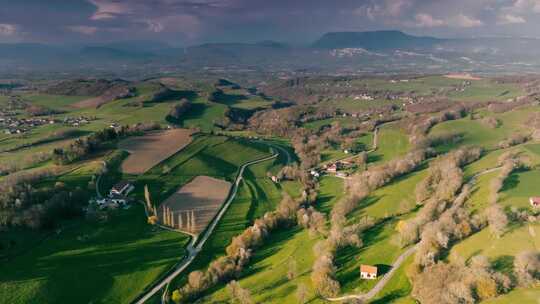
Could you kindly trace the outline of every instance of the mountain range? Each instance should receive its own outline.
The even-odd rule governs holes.
[[[359,70],[366,71],[378,69],[397,70],[432,69],[494,71],[501,68],[531,71],[540,66],[537,51],[540,47],[540,40],[528,38],[492,38],[448,39],[414,36],[398,31],[372,31],[370,32],[335,32],[327,33],[311,44],[299,47],[273,41],[264,41],[256,43],[210,43],[182,48],[172,47],[164,43],[149,41],[128,41],[103,44],[60,46],[27,43],[15,44],[0,44],[0,67],[5,70],[25,68],[30,70],[51,69],[61,70],[92,69],[111,70],[146,67],[173,67],[181,69],[198,69],[208,66],[228,66],[272,69]]]

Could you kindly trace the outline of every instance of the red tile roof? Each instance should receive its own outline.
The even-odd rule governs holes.
[[[372,274],[377,274],[377,268],[376,266],[364,265],[362,264],[360,267],[360,271],[362,272],[366,272]]]

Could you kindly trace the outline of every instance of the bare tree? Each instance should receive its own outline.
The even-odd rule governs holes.
[[[540,279],[540,253],[532,251],[526,251],[522,252],[515,257],[514,264],[514,271],[518,280],[519,284],[522,286],[529,286],[539,281]]]
[[[493,204],[485,210],[485,215],[489,224],[490,229],[492,233],[498,237],[500,237],[505,233],[508,223],[508,219],[506,214],[503,210],[499,204]]]
[[[233,280],[227,285],[227,289],[232,300],[241,304],[252,304],[253,302],[251,298],[251,296],[248,290],[241,287],[240,285],[237,281]]]
[[[290,280],[292,280],[296,278],[298,274],[297,271],[297,264],[296,262],[292,257],[289,261],[288,265],[287,278]]]

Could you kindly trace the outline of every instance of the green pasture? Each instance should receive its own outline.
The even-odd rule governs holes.
[[[307,299],[314,303],[322,302],[317,298],[311,284],[310,273],[315,257],[313,251],[313,247],[320,238],[311,234],[307,231],[297,227],[291,229],[280,230],[272,234],[267,242],[262,247],[255,250],[252,261],[246,269],[239,280],[242,287],[249,289],[256,303],[297,303],[296,292],[299,284],[304,284],[308,290]],[[343,183],[341,179],[330,177],[322,177],[320,187],[320,192],[317,203],[316,208],[324,212],[328,213],[335,202],[341,197]],[[230,300],[225,286],[219,286],[203,300],[208,303],[222,303]],[[296,264],[296,277],[290,280],[286,277],[291,264]]]

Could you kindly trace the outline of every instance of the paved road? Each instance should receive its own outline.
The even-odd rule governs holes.
[[[245,169],[250,166],[259,163],[276,158],[280,153],[275,153],[268,157],[248,162],[241,166],[231,192],[227,200],[217,215],[206,229],[202,238],[194,237],[187,247],[188,255],[177,265],[175,270],[153,286],[152,288],[136,299],[133,303],[141,304],[144,303],[152,297],[167,285],[175,278],[179,275],[190,265],[200,252],[206,242],[213,232],[218,223],[225,213],[236,196]],[[290,156],[286,150],[280,147],[268,144],[274,149],[276,149],[284,151],[290,160]]]
[[[415,252],[417,245],[415,245],[400,255],[393,264],[391,270],[383,276],[383,278],[368,292],[364,294],[355,294],[332,298],[326,298],[327,301],[341,301],[353,299],[358,299],[364,301],[370,300],[375,296],[383,289],[395,272],[401,265],[411,254]],[[486,169],[473,175],[467,184],[472,187],[476,182],[478,177],[483,175],[488,174],[501,169],[501,167],[493,167],[495,168]]]
[[[370,300],[372,298],[380,292],[388,282],[391,278],[395,272],[408,257],[415,252],[417,245],[415,245],[407,250],[398,257],[394,262],[391,267],[392,267],[390,271],[384,275],[382,279],[368,292],[364,294],[355,294],[347,295],[339,297],[331,298],[326,298],[325,300],[333,302],[337,301],[341,301],[354,299],[358,299],[364,301]]]

